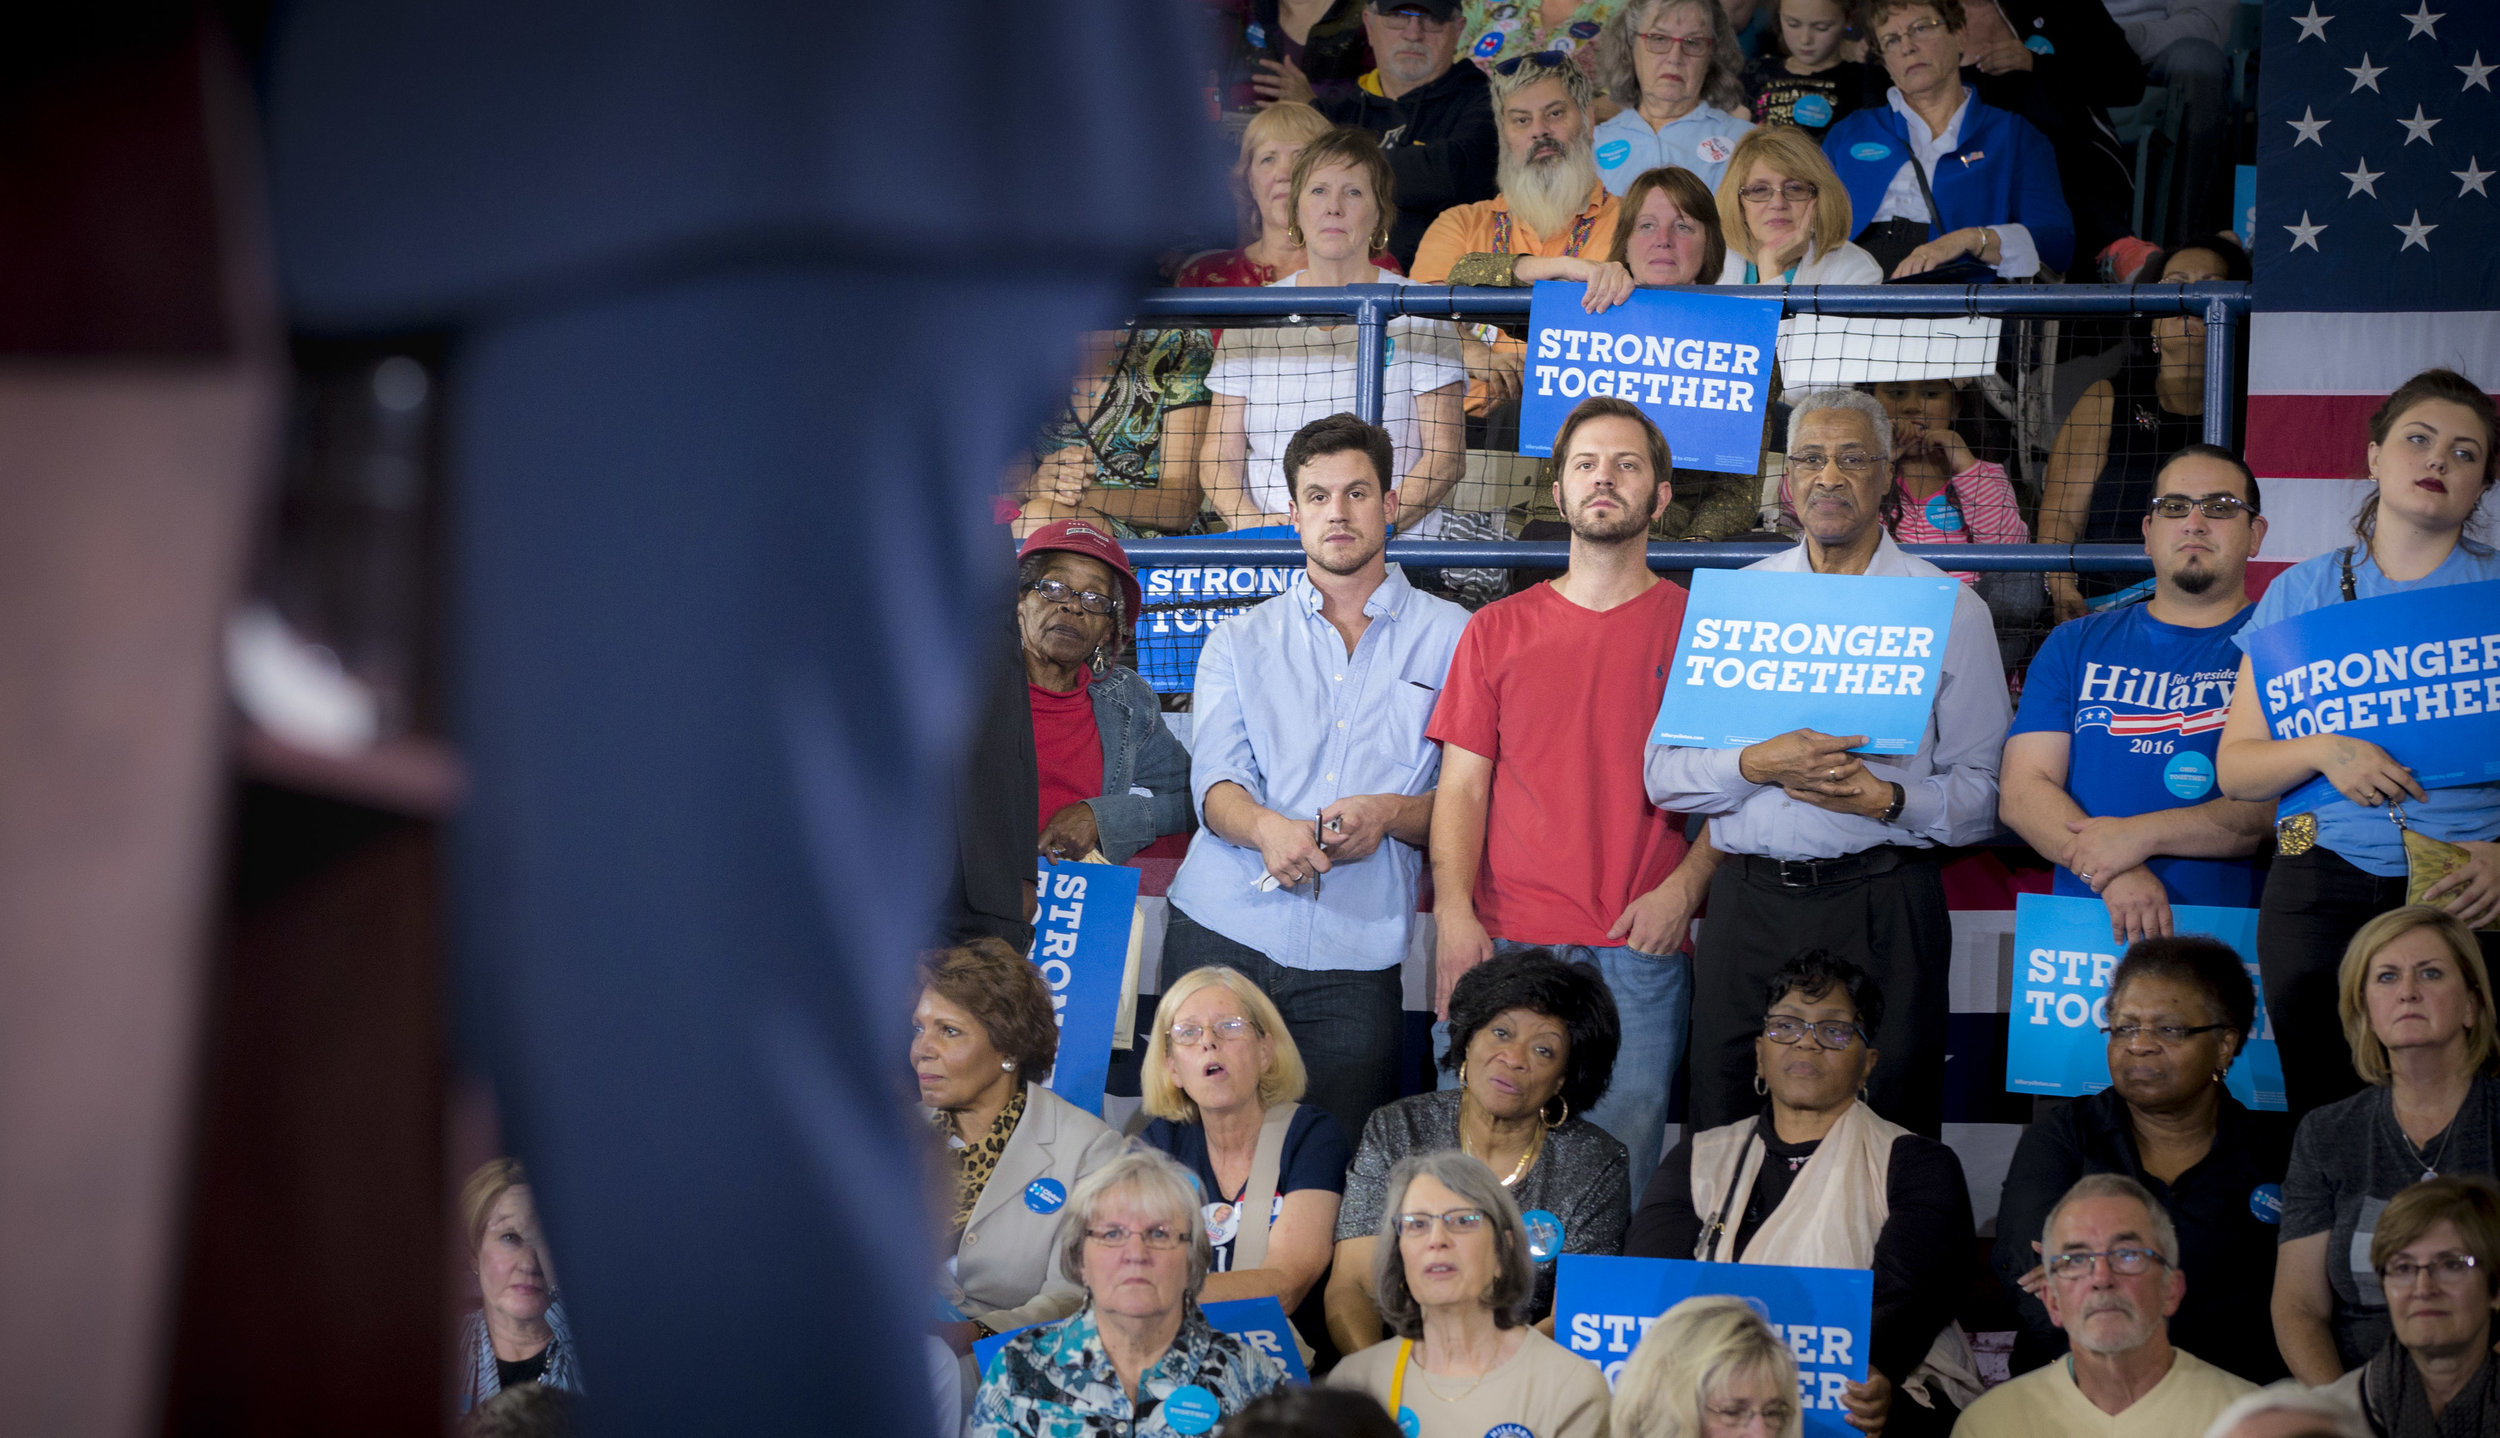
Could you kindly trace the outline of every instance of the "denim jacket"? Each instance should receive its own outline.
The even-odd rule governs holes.
[[[1098,828],[1100,849],[1110,862],[1123,863],[1161,835],[1193,832],[1197,823],[1189,790],[1190,755],[1163,722],[1156,694],[1135,670],[1115,666],[1091,683],[1089,693],[1104,751],[1104,795],[1089,800]],[[1149,794],[1131,793],[1134,788],[1144,788]]]

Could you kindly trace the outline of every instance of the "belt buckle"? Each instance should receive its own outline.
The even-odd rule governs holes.
[[[2317,818],[2313,812],[2289,816],[2277,822],[2278,853],[2286,857],[2295,857],[2305,854],[2315,847],[2317,836]]]
[[[1814,860],[1780,860],[1778,875],[1780,884],[1786,888],[1815,887],[1819,882],[1818,872],[1821,862]]]

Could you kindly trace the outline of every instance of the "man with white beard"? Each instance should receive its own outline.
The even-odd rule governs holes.
[[[1592,140],[1593,85],[1586,72],[1567,60],[1548,63],[1542,56],[1527,56],[1496,68],[1490,88],[1501,145],[1496,198],[1446,209],[1425,234],[1417,250],[1412,279],[1427,284],[1446,283],[1453,264],[1468,254],[1604,257],[1611,249],[1619,202],[1601,185]]]

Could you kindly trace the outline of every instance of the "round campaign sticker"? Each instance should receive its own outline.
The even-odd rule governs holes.
[[[1479,58],[1490,58],[1498,54],[1504,46],[1506,35],[1498,31],[1489,31],[1480,38],[1473,47],[1473,54]]]
[[[1924,514],[1928,524],[1940,532],[1955,533],[1962,531],[1965,527],[1964,516],[1943,491],[1925,501]]]
[[[1045,1177],[1034,1181],[1024,1190],[1024,1201],[1029,1210],[1038,1214],[1048,1214],[1056,1212],[1064,1205],[1067,1195],[1066,1187],[1058,1180]]]
[[[1396,1421],[1404,1438],[1420,1438],[1420,1420],[1410,1407],[1401,1406],[1398,1411]]]
[[[1190,1383],[1175,1389],[1164,1399],[1161,1406],[1166,1425],[1176,1432],[1187,1435],[1203,1434],[1213,1427],[1222,1415],[1220,1405],[1214,1395],[1204,1388]]]
[[[1891,153],[1890,146],[1870,141],[1853,145],[1848,152],[1852,158],[1867,162],[1880,161]]]
[[[2183,749],[2171,757],[2164,769],[2164,783],[2170,793],[2183,800],[2201,799],[2215,787],[2216,773],[2213,761],[2201,752]]]
[[[1535,1438],[1532,1430],[1522,1424],[1506,1422],[1487,1430],[1485,1438]]]
[[[1562,1252],[1564,1241],[1564,1225],[1557,1215],[1542,1208],[1526,1211],[1522,1216],[1529,1240],[1529,1252],[1532,1259],[1540,1263],[1550,1261]]]
[[[1231,1244],[1237,1236],[1240,1222],[1240,1207],[1227,1201],[1203,1205],[1203,1213],[1210,1246],[1219,1248]]]
[[[1697,152],[1702,159],[1713,164],[1723,164],[1731,157],[1733,146],[1724,136],[1709,136],[1701,140],[1696,146]]]
[[[1629,141],[1613,140],[1595,147],[1595,157],[1602,168],[1611,169],[1618,168],[1627,161],[1631,153]]]
[[[1834,115],[1831,102],[1825,96],[1810,93],[1797,98],[1792,105],[1792,118],[1797,125],[1807,127],[1821,126],[1829,123]]]
[[[1245,29],[1245,37],[1248,47],[1254,51],[1266,48],[1266,33],[1262,25],[1254,21]]]
[[[2282,1189],[2279,1184],[2268,1182],[2259,1185],[2250,1192],[2249,1201],[2252,1212],[2261,1222],[2277,1225],[2281,1223],[2284,1202]]]
[[[2055,53],[2055,45],[2044,35],[2033,34],[2024,41],[2025,48],[2039,55],[2050,55]]]
[[[1574,38],[1584,41],[1594,38],[1603,28],[1598,22],[1584,20],[1573,23],[1569,28],[1569,32]]]

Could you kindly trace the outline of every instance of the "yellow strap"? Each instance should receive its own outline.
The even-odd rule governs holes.
[[[1402,1392],[1404,1376],[1413,1345],[1412,1339],[1401,1339],[1396,1364],[1394,1369],[1388,1407],[1393,1419],[1402,1407]]]

